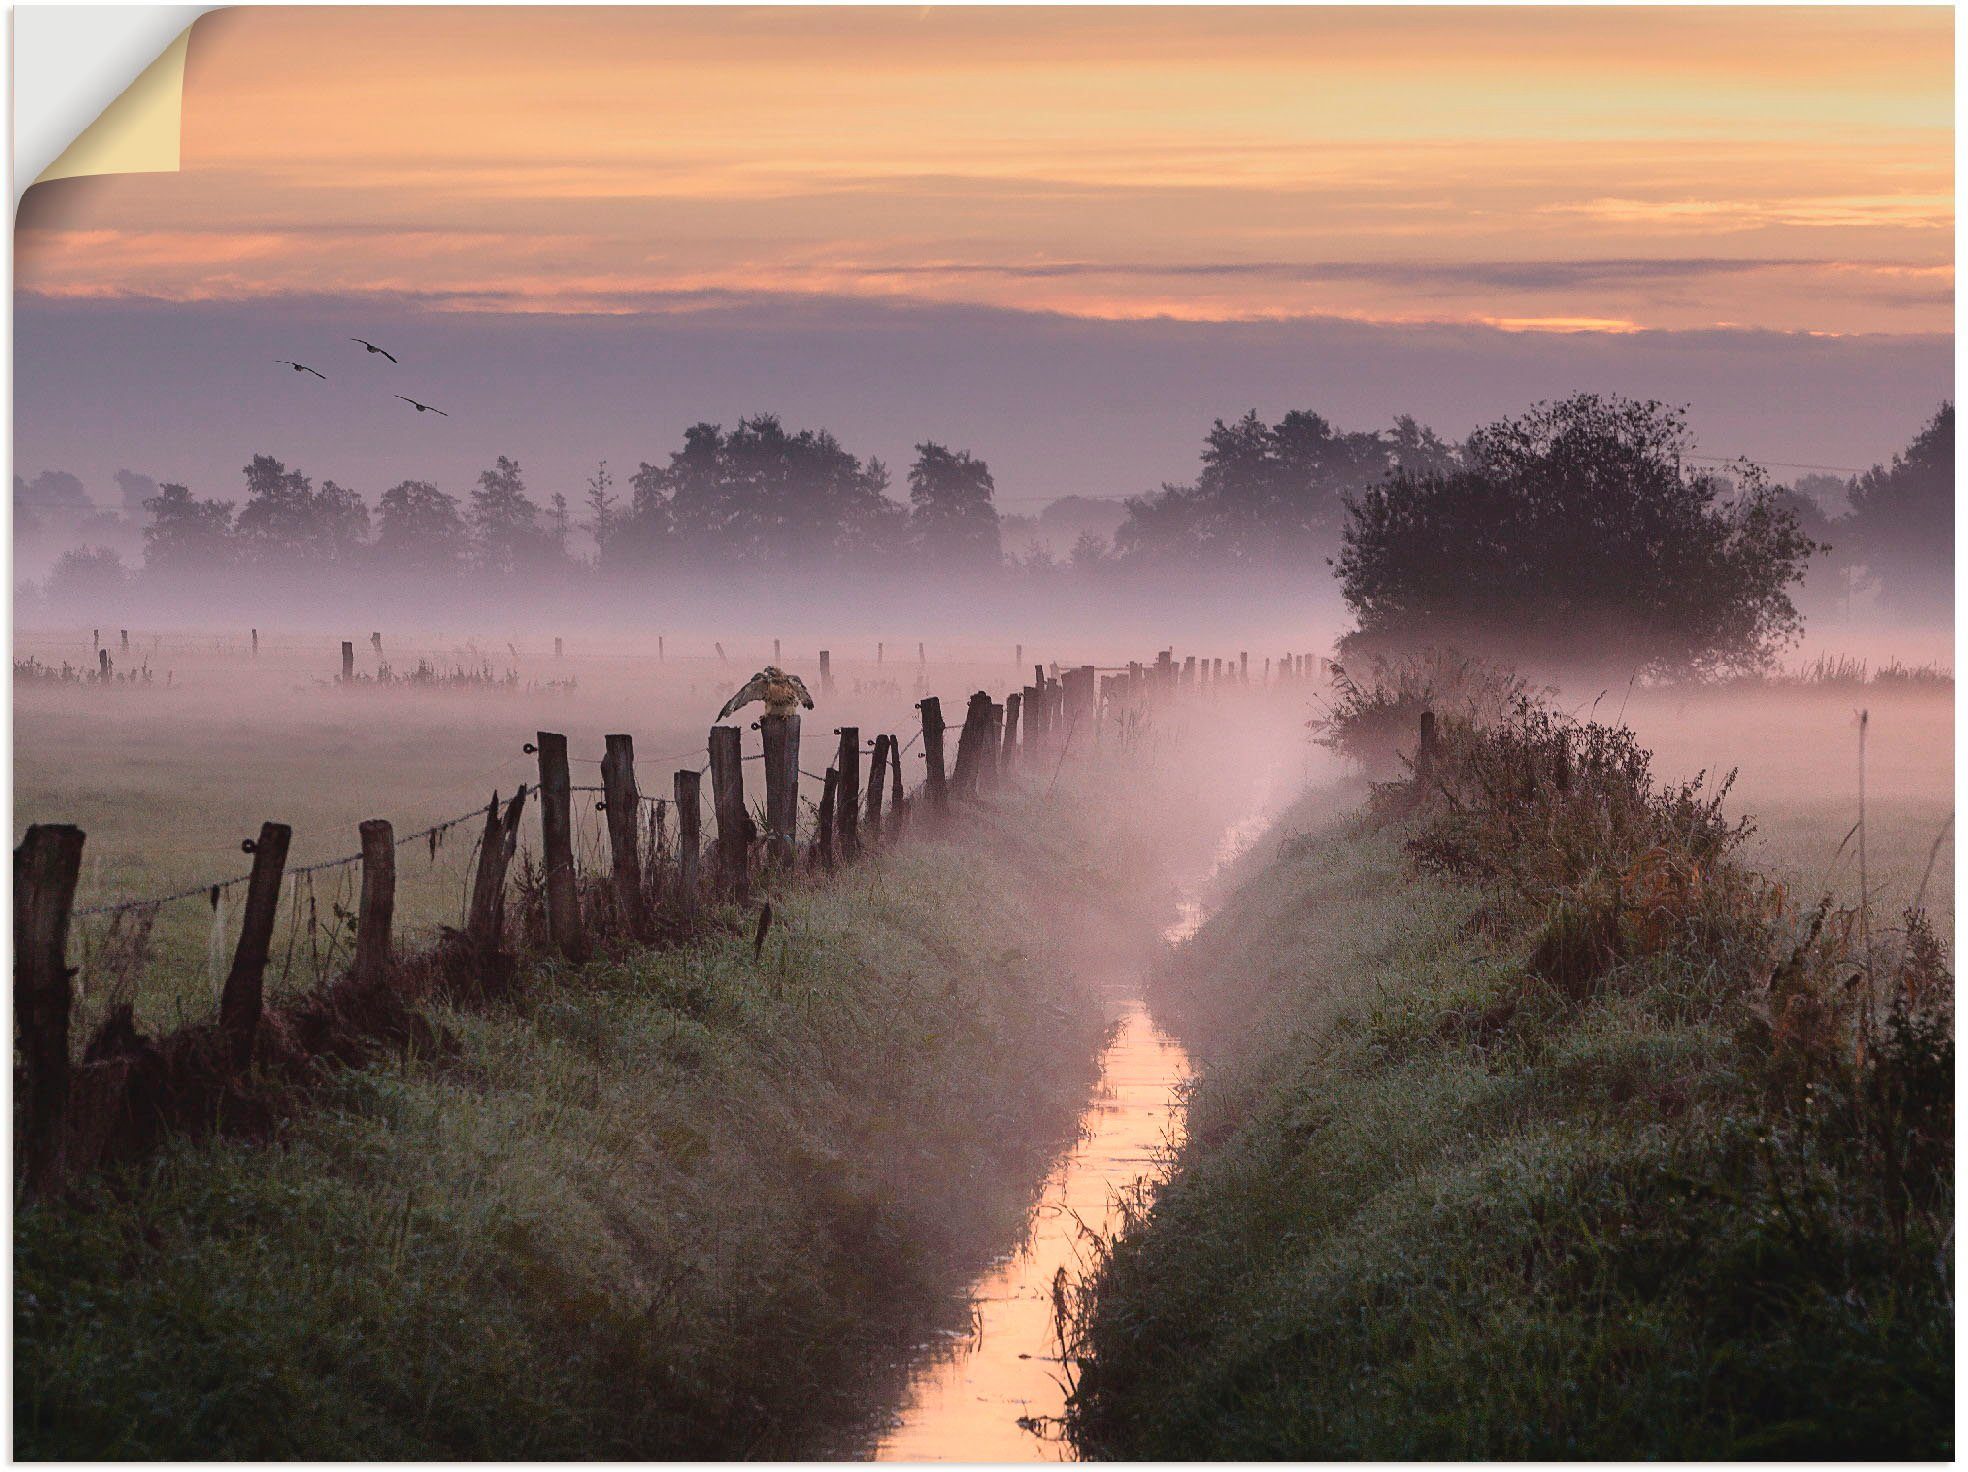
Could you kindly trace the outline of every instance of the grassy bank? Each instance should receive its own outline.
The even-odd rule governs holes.
[[[1946,1456],[1952,1445],[1952,987],[1922,925],[1816,907],[1741,868],[1741,837],[1702,789],[1662,792],[1616,737],[1524,723],[1488,733],[1450,723],[1431,794],[1397,782],[1363,815],[1302,812],[1283,826],[1312,831],[1278,845],[1164,977],[1157,1007],[1204,1062],[1170,1180],[1136,1210],[1078,1295],[1072,1433],[1085,1454],[1130,1458]]]
[[[780,897],[773,932],[755,963],[750,928],[677,951],[575,970],[535,969],[510,1004],[437,1016],[449,1047],[343,1075],[270,1146],[201,1142],[16,1217],[16,1453],[25,1457],[577,1457],[795,1455],[867,1409],[910,1335],[973,1266],[1013,1237],[1032,1185],[1070,1129],[1093,1072],[1098,1010],[1043,948],[1052,894],[1126,902],[1120,877],[1088,866],[1083,814],[1062,797],[1040,823],[1016,801],[960,817],[948,841],[908,841],[823,885]]]

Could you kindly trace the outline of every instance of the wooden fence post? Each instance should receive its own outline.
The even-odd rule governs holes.
[[[571,787],[565,734],[540,731],[536,734],[543,849],[550,940],[568,960],[578,962],[585,959],[579,912],[571,813]]]
[[[782,657],[781,650],[781,640],[775,637],[773,641],[773,663],[775,667],[779,665]]]
[[[858,858],[860,850],[858,827],[861,801],[860,741],[858,727],[846,726],[839,728],[839,743],[836,767],[838,774],[836,809],[840,855],[843,863],[852,863]]]
[[[878,734],[873,748],[866,802],[866,821],[869,842],[875,842],[880,838],[886,769],[891,749],[891,738],[885,734]]]
[[[527,790],[523,782],[510,800],[502,822],[496,790],[488,805],[468,914],[466,932],[482,956],[497,951],[502,930],[504,880],[516,838]]]
[[[821,691],[822,695],[831,695],[834,691],[834,681],[831,669],[831,658],[829,650],[823,649],[819,651],[819,664]]]
[[[358,981],[370,985],[382,981],[391,963],[391,940],[395,879],[395,846],[392,826],[387,820],[371,819],[359,824],[362,870],[353,971]]]
[[[824,871],[831,872],[834,867],[834,835],[839,779],[839,772],[830,766],[824,777],[822,798],[818,810],[816,839],[818,863]]]
[[[739,727],[722,725],[710,728],[709,753],[713,790],[713,807],[718,829],[717,848],[720,887],[744,904],[748,896],[748,832],[750,820],[745,808]]]
[[[1014,764],[1018,744],[1019,728],[1023,699],[1021,692],[1009,692],[1004,703],[1004,729],[1000,755],[1001,768],[1008,772]]]
[[[126,655],[129,651],[130,644],[129,639],[129,631],[126,629],[120,629],[120,651]]]
[[[678,820],[678,882],[682,906],[686,915],[694,915],[699,884],[701,817],[701,772],[687,769],[675,771],[673,782],[673,794]]]
[[[563,637],[557,636],[554,639],[554,656],[557,660],[563,657],[564,648]]]
[[[60,1181],[69,1083],[69,1029],[72,973],[66,962],[66,944],[85,835],[74,825],[30,825],[15,852],[15,1008],[19,1050],[24,1077],[16,1102],[18,1126],[16,1158],[29,1197],[52,1190]]]
[[[889,827],[891,832],[899,832],[908,812],[901,759],[902,749],[897,735],[890,732],[889,737],[891,797]]]
[[[341,641],[341,679],[345,682],[351,682],[354,678],[354,650],[353,641]]]
[[[782,716],[767,714],[759,723],[762,740],[769,850],[775,863],[790,865],[795,861],[798,812],[799,757],[801,717],[794,713]]]
[[[988,709],[988,720],[985,732],[985,740],[980,751],[980,777],[987,781],[990,786],[996,787],[1000,776],[1000,753],[1002,748],[1005,713],[1005,706],[998,702],[991,702]]]
[[[259,651],[259,640],[257,628],[250,629],[251,641],[251,654],[256,659]]]
[[[948,798],[944,756],[944,738],[945,726],[938,697],[926,697],[918,704],[921,712],[924,753],[927,771],[926,790],[932,814],[940,816],[947,812]]]
[[[371,631],[370,640],[373,651],[380,657],[383,652],[382,636],[380,631]]]
[[[285,862],[291,839],[291,828],[283,823],[263,823],[258,838],[247,842],[254,859],[249,879],[241,932],[221,999],[219,1027],[229,1042],[234,1066],[243,1067],[249,1063],[263,1008],[263,980],[279,904]]]
[[[617,908],[628,933],[639,941],[647,938],[638,824],[640,798],[635,775],[632,735],[610,734],[604,736],[605,752],[600,771],[604,790],[605,814],[611,845],[613,881]]]
[[[964,725],[960,733],[955,765],[951,778],[951,785],[958,796],[975,796],[978,791],[989,738],[990,700],[986,692],[979,691],[970,696]]]

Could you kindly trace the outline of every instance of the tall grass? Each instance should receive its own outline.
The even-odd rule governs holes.
[[[16,1453],[42,1457],[607,1457],[792,1455],[837,1446],[965,1275],[1015,1236],[1024,1205],[1090,1085],[1101,1024],[1096,1008],[1041,943],[1069,875],[1077,904],[1133,903],[1118,875],[1083,859],[1085,813],[1062,799],[1044,827],[1015,802],[964,817],[950,838],[888,849],[832,882],[775,896],[775,924],[755,957],[752,927],[736,923],[677,951],[627,953],[578,970],[541,960],[500,1005],[433,1011],[437,1042],[340,1076],[268,1146],[207,1139],[98,1180],[75,1199],[20,1212],[16,1234]]]
[[[1431,790],[1386,784],[1369,812],[1290,846],[1203,930],[1163,987],[1170,1013],[1207,1060],[1169,1181],[1135,1208],[1069,1309],[1078,1379],[1068,1421],[1082,1452],[1113,1457],[1945,1456],[1952,1447],[1952,982],[1939,940],[1916,909],[1866,957],[1855,910],[1763,880],[1738,862],[1743,834],[1706,782],[1659,787],[1631,734],[1526,708],[1499,725],[1447,721]]]

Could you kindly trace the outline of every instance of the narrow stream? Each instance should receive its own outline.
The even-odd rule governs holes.
[[[1190,1059],[1180,1044],[1156,1028],[1143,1001],[1131,993],[1139,978],[1114,979],[1119,1020],[1101,1060],[1101,1079],[1082,1118],[1080,1139],[1053,1167],[1033,1208],[1025,1241],[971,1287],[971,1328],[926,1350],[892,1423],[874,1444],[873,1459],[892,1461],[1028,1462],[1070,1460],[1074,1453],[1059,1431],[1066,1393],[1053,1307],[1054,1282],[1062,1267],[1070,1281],[1082,1275],[1091,1237],[1110,1235],[1117,1225],[1118,1201],[1149,1177],[1178,1138],[1182,1122],[1177,1090],[1190,1073]],[[1223,835],[1208,873],[1187,891],[1163,937],[1175,945],[1189,939],[1206,919],[1202,896],[1209,881],[1253,843],[1270,821],[1267,809],[1235,825]]]
[[[1026,1242],[974,1285],[972,1331],[931,1351],[912,1381],[894,1424],[879,1440],[873,1454],[876,1460],[1006,1462],[1066,1460],[1073,1454],[1057,1430],[1066,1395],[1051,1302],[1055,1277],[1062,1267],[1071,1279],[1084,1267],[1087,1233],[1113,1230],[1117,1195],[1148,1175],[1181,1122],[1174,1091],[1188,1073],[1188,1058],[1180,1046],[1155,1029],[1142,1002],[1129,998],[1103,1057],[1101,1082],[1083,1118],[1081,1140],[1055,1164],[1035,1205]]]

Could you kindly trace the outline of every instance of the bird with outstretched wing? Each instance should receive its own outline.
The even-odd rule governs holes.
[[[295,371],[309,373],[325,381],[327,375],[307,365],[289,360],[275,360],[277,364],[289,367]]]
[[[447,412],[404,395],[398,394],[394,396],[410,404],[421,414],[426,412],[435,413],[443,417],[449,417]]]
[[[717,718],[722,721],[744,706],[755,701],[764,703],[768,716],[784,717],[792,714],[799,705],[811,711],[815,704],[800,678],[774,666],[769,666],[755,675],[728,700]]]
[[[383,348],[364,339],[357,337],[352,337],[348,340],[361,344],[369,354],[375,354],[383,356],[393,364],[398,362],[394,355]]]

